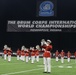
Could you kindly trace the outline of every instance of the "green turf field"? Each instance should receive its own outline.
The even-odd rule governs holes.
[[[43,62],[42,58],[40,58],[40,62],[38,64],[35,60],[35,63],[33,64],[30,63],[30,61],[27,63],[20,60],[18,61],[17,62],[16,57],[12,57],[12,61],[10,62],[2,60],[4,59],[0,57],[0,75],[49,75],[47,73],[43,73],[44,69],[43,71]],[[51,75],[76,75],[76,64],[74,59],[71,59],[71,61],[69,64],[65,58],[65,61],[62,65],[59,59],[59,62],[56,62],[55,59],[52,59],[51,62],[52,66],[51,70],[52,69]]]

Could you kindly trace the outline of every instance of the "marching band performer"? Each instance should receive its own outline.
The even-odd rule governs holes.
[[[67,58],[68,62],[70,62],[70,58],[71,54],[69,50],[68,52],[67,54]]]
[[[55,53],[56,59],[57,62],[59,60],[58,55],[59,57],[59,53],[57,49]]]
[[[25,50],[24,52],[25,46],[22,46],[21,49],[21,55],[20,59],[23,61],[25,61]]]
[[[44,48],[44,58],[45,56],[44,63],[45,61],[44,66],[44,73],[51,73],[51,63],[50,65],[51,61],[50,63],[51,57],[51,52],[50,52],[52,49],[51,40],[44,41],[46,40],[42,39],[41,42],[41,47]]]
[[[64,56],[65,54],[63,49],[61,52],[61,63],[64,63]]]
[[[34,51],[36,51],[35,55],[36,57],[36,61],[39,62],[39,53],[40,49],[39,45],[36,45],[36,50]]]
[[[43,57],[43,64],[45,64],[45,52],[44,54],[45,49],[43,48],[42,47]]]
[[[7,56],[7,45],[4,45],[4,49],[3,47],[4,53],[4,60],[6,60]]]
[[[17,52],[17,60],[21,59],[20,58],[20,49],[18,49]]]
[[[29,60],[29,49],[27,48],[25,48],[25,52],[26,62],[30,61]]]
[[[31,52],[31,63],[34,63],[35,59],[35,51],[34,47],[32,47],[30,48]]]
[[[76,50],[74,54],[75,58],[75,64],[76,62]]]
[[[8,51],[7,55],[8,53],[8,62],[12,61],[11,60],[12,51],[11,48],[8,47],[7,49]]]

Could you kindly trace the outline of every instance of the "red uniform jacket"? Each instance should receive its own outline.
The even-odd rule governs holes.
[[[57,50],[55,53],[56,58],[57,56],[58,58],[59,53]]]
[[[52,49],[52,45],[47,45],[49,46],[43,46],[41,47],[45,49],[43,55],[43,57],[51,57],[51,52],[50,52]]]
[[[21,52],[21,56],[25,56],[25,51],[22,50]]]
[[[32,50],[31,52],[31,56],[35,56],[35,50]]]
[[[18,48],[17,52],[17,55],[20,55],[20,50]]]
[[[35,51],[35,55],[38,56],[39,54],[39,50],[36,49]]]
[[[61,52],[61,57],[64,57],[65,53],[63,52]]]
[[[67,54],[68,59],[69,57],[70,59],[71,54],[69,51]]]
[[[76,59],[76,52],[74,54]]]
[[[25,56],[29,56],[29,51],[25,51]]]
[[[7,54],[10,55],[12,55],[12,50],[9,50]]]
[[[7,54],[7,50],[4,50],[4,54]]]

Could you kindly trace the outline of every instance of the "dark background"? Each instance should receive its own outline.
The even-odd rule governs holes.
[[[7,21],[10,20],[76,20],[76,0],[57,0],[57,16],[55,17],[36,17],[36,5],[38,0],[0,0],[0,50],[2,50],[4,45],[5,44],[6,44],[11,47],[14,52],[15,50],[16,52],[17,48],[21,48],[22,45],[25,45],[26,47],[35,46],[38,44],[40,45],[41,38],[42,40],[43,38],[47,40],[47,39],[51,39],[52,40],[53,50],[54,53],[57,48],[60,52],[63,48],[66,53],[69,49],[72,53],[73,52],[76,50],[76,33],[72,32],[67,33],[63,32],[58,32],[60,33],[54,32],[35,32],[31,33],[33,32],[27,33],[29,32],[25,33],[27,32],[9,32],[5,31],[7,30]]]

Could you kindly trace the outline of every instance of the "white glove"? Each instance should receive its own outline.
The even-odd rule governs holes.
[[[42,39],[41,42],[45,41],[45,39]]]
[[[47,43],[48,42],[44,41],[44,44],[47,45]]]
[[[45,43],[41,42],[41,46],[45,45],[43,44]]]
[[[50,45],[46,43],[46,46]]]
[[[25,46],[23,46],[22,45],[21,50],[24,50],[25,48]]]
[[[44,47],[43,49],[42,47],[42,51],[45,51]]]

